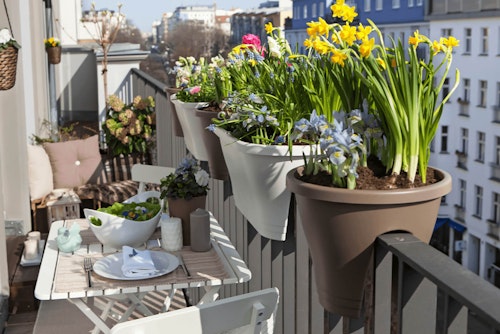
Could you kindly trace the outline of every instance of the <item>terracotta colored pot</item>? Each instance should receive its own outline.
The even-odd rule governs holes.
[[[182,221],[182,228],[183,244],[188,247],[191,243],[190,238],[190,214],[194,211],[199,208],[204,209],[206,208],[206,196],[197,196],[199,197],[194,197],[189,200],[183,199],[177,199],[167,198],[168,207],[169,215],[172,217],[179,217]]]
[[[172,129],[175,136],[179,137],[183,137],[183,133],[182,129],[177,113],[175,106],[175,105],[171,100],[171,96],[172,96],[181,90],[178,88],[168,87],[167,89],[166,87],[167,98],[169,102],[171,113],[172,111]]]
[[[208,160],[210,175],[212,178],[220,180],[229,180],[229,173],[223,155],[219,137],[212,132],[206,129],[212,123],[212,119],[217,117],[216,112],[203,110],[196,110],[196,116],[200,119],[199,123],[200,127],[199,131],[201,132],[203,140],[199,145],[204,145],[208,154]]]
[[[303,170],[302,166],[287,173],[286,188],[295,194],[297,205],[304,231],[311,253],[319,300],[322,306],[330,312],[355,318],[359,317],[361,311],[365,278],[373,249],[373,243],[379,235],[393,231],[408,231],[425,242],[429,242],[435,225],[442,197],[451,191],[451,176],[445,172],[434,168],[443,179],[437,183],[419,188],[392,190],[351,190],[321,186],[301,181],[297,177]]]
[[[47,47],[46,50],[48,58],[49,63],[52,64],[59,64],[61,61],[61,54],[62,50],[61,46],[56,46],[58,47]]]

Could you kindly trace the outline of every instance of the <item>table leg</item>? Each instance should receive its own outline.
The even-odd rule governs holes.
[[[221,287],[220,285],[216,286],[206,286],[204,287],[206,292],[203,297],[202,297],[198,303],[198,305],[200,305],[206,303],[214,302],[219,297],[219,293],[218,293]]]
[[[110,329],[102,319],[92,311],[88,305],[81,299],[80,298],[77,298],[73,299],[68,299],[68,302],[69,301],[79,308],[82,313],[94,323],[99,330],[106,334],[110,334]]]

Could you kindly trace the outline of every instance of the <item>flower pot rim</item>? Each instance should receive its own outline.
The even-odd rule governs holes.
[[[416,188],[410,188],[386,190],[351,190],[343,188],[328,187],[302,181],[297,178],[297,173],[300,173],[305,167],[301,166],[291,170],[287,173],[286,182],[287,189],[296,194],[319,200],[334,201],[350,204],[365,204],[368,202],[375,205],[392,204],[402,204],[414,202],[421,202],[433,200],[449,193],[452,187],[452,179],[450,174],[445,171],[435,167],[428,167],[435,170],[442,175],[442,179],[436,183]]]
[[[272,145],[256,144],[243,141],[236,138],[228,131],[222,128],[216,127],[214,132],[221,140],[221,145],[235,145],[239,146],[241,150],[247,154],[273,156],[282,156],[288,159],[292,160],[303,159],[303,153],[307,156],[310,151],[310,147],[307,145],[296,145],[292,146],[292,156],[289,155],[289,147],[286,145]],[[225,137],[227,143],[223,143],[222,137]]]

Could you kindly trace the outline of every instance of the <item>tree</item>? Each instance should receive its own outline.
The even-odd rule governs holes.
[[[104,92],[106,104],[106,111],[108,108],[107,98],[108,94],[107,70],[108,60],[108,54],[112,44],[114,43],[117,36],[125,19],[125,15],[121,13],[121,5],[118,5],[118,10],[117,12],[105,10],[101,11],[97,11],[93,2],[91,8],[87,17],[82,19],[85,28],[92,38],[99,46],[103,52],[102,69],[101,75],[103,76]]]
[[[181,56],[185,57],[190,56],[197,58],[204,57],[209,58],[223,53],[227,53],[228,47],[228,36],[225,35],[222,30],[215,28],[207,28],[201,23],[190,21],[178,23],[174,29],[168,35],[166,39],[167,46],[170,50],[170,59],[175,61],[177,59]]]

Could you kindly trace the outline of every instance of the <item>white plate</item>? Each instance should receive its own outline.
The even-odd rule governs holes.
[[[169,253],[161,251],[150,251],[152,260],[157,270],[156,273],[149,276],[141,277],[128,277],[124,275],[121,268],[123,263],[123,256],[122,252],[109,255],[95,262],[93,269],[95,273],[103,277],[118,280],[136,280],[147,279],[164,275],[174,271],[179,265],[179,261],[177,257]]]

